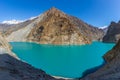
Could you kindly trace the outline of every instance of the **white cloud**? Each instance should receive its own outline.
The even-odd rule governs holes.
[[[25,20],[18,20],[12,19],[14,20],[8,20],[1,22],[4,24],[17,24],[23,22]]]

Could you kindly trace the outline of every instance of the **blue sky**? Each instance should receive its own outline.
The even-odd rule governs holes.
[[[88,23],[98,27],[108,25],[112,21],[119,21],[120,19],[120,0],[0,0],[0,22],[1,22],[5,20],[10,20],[14,19],[19,20],[24,20],[34,16],[36,16],[47,10],[53,6],[71,15],[75,16]]]

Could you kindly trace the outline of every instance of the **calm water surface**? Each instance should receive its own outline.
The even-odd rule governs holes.
[[[13,46],[13,52],[15,52],[18,56],[18,57],[24,61],[28,62],[28,63],[37,68],[39,68],[45,71],[47,71],[45,72],[51,75],[58,76],[73,78],[80,77],[81,77],[83,72],[88,69],[93,68],[102,64],[105,61],[102,58],[103,55],[114,46],[114,44],[110,44],[99,42],[93,42],[93,43],[89,45],[75,46],[65,46],[45,45],[33,43],[25,42],[13,42],[9,43]]]

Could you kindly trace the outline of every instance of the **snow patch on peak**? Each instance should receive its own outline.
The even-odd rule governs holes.
[[[102,26],[104,27],[99,27],[99,29],[105,29],[109,26]]]
[[[38,17],[39,16],[36,16],[29,18],[29,20],[32,20]]]

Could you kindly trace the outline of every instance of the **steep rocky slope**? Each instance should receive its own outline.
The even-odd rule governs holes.
[[[103,67],[96,71],[97,72],[92,73],[84,78],[80,80],[120,80],[120,39],[117,44],[116,43],[116,47],[115,45],[112,50],[108,51],[104,56],[104,58],[106,62],[106,63]]]
[[[7,38],[7,40],[12,41],[32,41],[37,42],[43,44],[86,44],[91,43],[92,40],[97,40],[101,39],[104,33],[103,31],[97,28],[91,26],[87,24],[75,17],[71,16],[70,16],[59,10],[55,8],[51,8],[51,9],[47,11],[40,16],[32,22],[25,27],[11,33]]]
[[[11,47],[7,41],[2,35],[0,32],[0,48],[5,48],[6,50],[10,50],[11,48]]]
[[[116,23],[115,22],[111,22],[111,24],[109,26],[106,34],[103,38],[103,42],[113,42],[111,43],[116,42],[120,39],[120,22]]]
[[[10,41],[28,41],[27,38],[27,37],[33,28],[34,27],[35,27],[38,22],[41,21],[41,20],[43,16],[44,15],[42,15],[38,17],[33,20],[32,21],[27,23],[27,25],[23,26],[22,24],[18,24],[21,25],[17,27],[17,30],[15,30],[13,29],[11,34],[8,34],[6,37],[7,40]],[[5,32],[8,33],[12,31],[10,31]],[[21,27],[23,28],[18,28]],[[23,22],[23,24],[24,24],[24,23]],[[25,24],[26,24],[26,23],[25,22]]]

